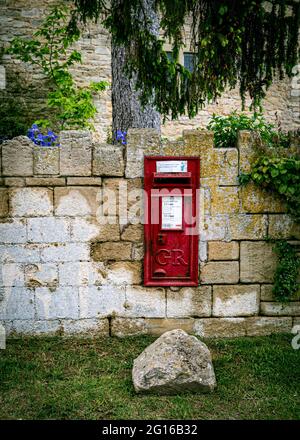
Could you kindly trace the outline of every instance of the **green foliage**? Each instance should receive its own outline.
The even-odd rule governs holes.
[[[70,46],[79,39],[80,35],[78,29],[74,30],[70,34],[68,25],[69,17],[69,10],[66,6],[52,7],[50,14],[46,18],[38,31],[34,33],[32,40],[25,40],[19,37],[14,38],[7,52],[12,54],[22,61],[38,66],[50,80],[53,88],[48,95],[48,106],[55,111],[53,113],[54,122],[60,124],[61,129],[70,128],[78,128],[93,127],[89,120],[96,114],[97,110],[93,102],[93,94],[105,89],[107,83],[103,81],[96,83],[92,83],[86,87],[77,87],[69,70],[75,63],[81,62],[81,54],[76,50],[69,51]]]
[[[27,107],[22,99],[18,97],[5,96],[5,100],[4,98],[1,99],[0,114],[0,143],[5,140],[10,139],[16,136],[22,135],[26,135],[30,121],[27,115],[28,115]]]
[[[297,254],[293,246],[285,240],[276,241],[273,249],[277,253],[278,257],[278,264],[274,276],[274,283],[273,292],[275,297],[280,301],[285,302],[289,300],[292,296],[298,293],[300,285],[297,280],[299,274],[300,264],[300,258]]]
[[[143,104],[154,101],[154,105],[162,115],[174,118],[186,113],[192,118],[206,102],[211,102],[220,96],[226,88],[233,88],[239,84],[243,104],[247,93],[251,96],[253,108],[259,108],[266,91],[277,74],[282,78],[284,74],[291,76],[293,67],[297,64],[299,57],[298,40],[300,16],[300,3],[296,0],[272,0],[271,5],[265,6],[265,0],[186,0],[160,0],[144,2],[140,0],[112,0],[110,9],[109,2],[102,0],[73,0],[77,9],[74,14],[71,29],[75,31],[77,18],[85,22],[89,19],[101,20],[111,33],[114,44],[121,44],[125,46],[127,55],[127,72],[129,76],[136,73],[137,86],[141,91],[141,100]],[[196,59],[194,71],[190,72],[179,63],[179,52],[185,45],[184,24],[188,18],[191,22],[191,31],[192,41],[189,50],[195,53]],[[172,58],[168,58],[163,48],[164,42],[169,42],[173,45]],[[160,34],[153,32],[155,17],[159,17]]]
[[[214,142],[217,147],[234,147],[236,146],[238,131],[243,130],[252,130],[259,134],[260,138],[265,145],[272,146],[278,143],[286,145],[288,144],[288,135],[281,132],[276,131],[274,125],[267,122],[261,114],[254,113],[251,117],[245,114],[239,114],[235,111],[234,111],[227,116],[218,116],[214,114],[207,127],[210,130],[214,131]]]
[[[252,181],[259,186],[273,191],[283,198],[287,205],[288,212],[292,215],[296,222],[300,223],[300,160],[297,156],[291,157],[270,157],[263,155],[254,163],[249,174],[240,174],[240,183],[245,184]]]

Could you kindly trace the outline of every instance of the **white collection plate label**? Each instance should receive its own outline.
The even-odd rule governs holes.
[[[156,164],[156,171],[159,172],[167,173],[178,172],[187,172],[187,161],[185,160],[174,160],[170,161],[157,161]]]
[[[182,229],[182,196],[162,196],[162,216],[161,229]]]

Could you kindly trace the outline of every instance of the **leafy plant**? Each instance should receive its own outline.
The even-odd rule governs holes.
[[[58,136],[53,133],[54,132],[50,130],[45,134],[42,133],[36,124],[33,124],[31,128],[29,129],[27,134],[28,138],[32,140],[36,145],[43,146],[59,146],[59,144],[57,140]]]
[[[292,245],[285,240],[277,240],[273,248],[276,253],[277,253],[279,261],[274,275],[274,283],[273,292],[275,297],[280,301],[284,302],[288,301],[291,297],[299,291],[300,285],[297,281],[298,276],[300,267],[300,257],[298,257],[296,251]]]
[[[97,110],[93,102],[93,95],[98,92],[102,91],[106,88],[107,83],[103,81],[97,82],[92,82],[89,86],[83,87],[77,86],[69,70],[75,63],[81,62],[81,54],[76,50],[68,51],[71,45],[79,39],[80,35],[79,30],[69,33],[68,23],[69,15],[69,9],[65,6],[55,6],[51,10],[38,31],[34,33],[32,40],[26,40],[18,37],[14,38],[7,52],[14,55],[20,60],[30,63],[39,67],[50,81],[53,89],[48,93],[48,106],[54,110],[54,125],[58,123],[61,129],[70,128],[94,128],[90,121],[95,115]]]
[[[214,142],[217,147],[227,148],[236,146],[238,131],[243,130],[253,130],[258,134],[263,143],[269,146],[273,146],[277,144],[288,146],[289,142],[289,138],[287,134],[275,130],[275,126],[265,120],[262,114],[255,113],[251,116],[242,113],[240,114],[234,111],[227,116],[218,116],[214,114],[207,127],[210,130],[214,131]]]
[[[250,173],[239,175],[240,183],[244,185],[251,181],[264,188],[272,190],[286,201],[288,212],[292,215],[296,222],[300,223],[300,160],[297,156],[291,157],[270,157],[263,155],[253,164]]]

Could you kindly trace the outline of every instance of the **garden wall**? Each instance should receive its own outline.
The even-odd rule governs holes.
[[[240,132],[236,148],[215,148],[213,144],[213,132],[184,130],[182,141],[162,141],[154,129],[131,130],[128,134],[128,142],[126,147],[95,143],[88,132],[65,131],[60,134],[61,147],[36,147],[27,137],[19,137],[1,144],[2,172],[0,194],[0,256],[2,264],[0,279],[0,320],[5,326],[8,334],[72,334],[84,332],[89,334],[122,336],[145,333],[158,334],[173,328],[182,328],[203,337],[261,335],[277,332],[289,332],[294,324],[300,324],[300,301],[296,299],[284,305],[275,301],[272,295],[272,283],[276,260],[271,244],[265,242],[265,236],[292,238],[295,246],[300,246],[300,230],[284,211],[284,207],[277,198],[252,186],[240,187],[237,178],[240,171],[247,171],[255,155],[249,132]],[[193,155],[201,157],[200,235],[199,264],[201,284],[198,288],[143,288],[143,224],[131,221],[133,211],[141,209],[140,193],[143,183],[143,155]],[[112,203],[107,203],[107,194],[110,190],[119,194],[116,213]],[[131,195],[126,198],[126,188]]]

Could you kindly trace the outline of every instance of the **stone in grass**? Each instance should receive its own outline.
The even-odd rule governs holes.
[[[177,394],[190,391],[194,392],[205,393],[213,391],[216,385],[216,380],[210,352],[206,345],[195,337],[189,335],[181,329],[176,329],[165,333],[143,351],[134,361],[132,376],[134,386],[136,393],[171,394]]]

